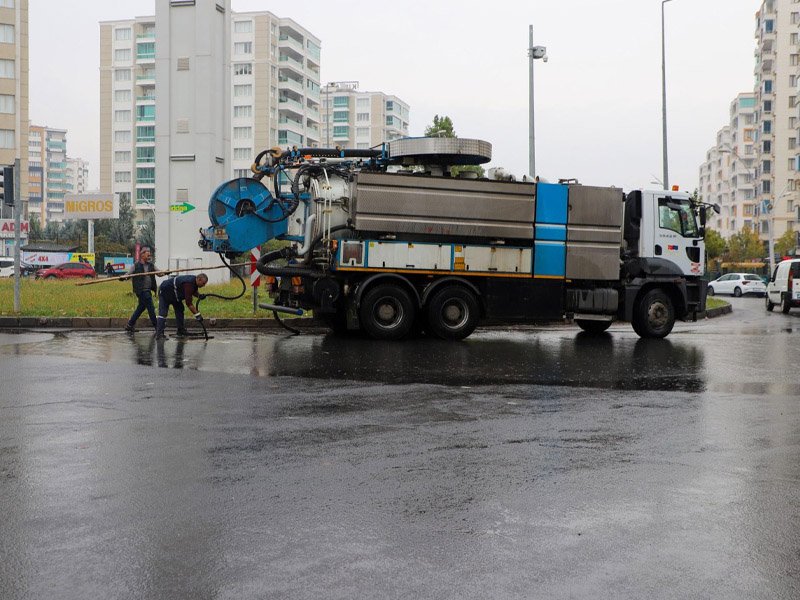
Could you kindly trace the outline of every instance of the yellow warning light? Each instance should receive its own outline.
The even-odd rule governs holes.
[[[679,186],[677,185],[673,185],[672,187],[672,191],[677,191],[675,192],[679,191]]]

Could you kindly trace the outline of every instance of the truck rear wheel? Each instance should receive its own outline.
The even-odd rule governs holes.
[[[604,332],[611,326],[611,321],[576,319],[576,324],[584,331],[590,334],[596,335]]]
[[[460,340],[469,336],[476,328],[479,318],[479,303],[474,294],[466,288],[460,286],[448,285],[434,293],[427,306],[427,316],[428,332],[441,339],[452,340]]]
[[[359,310],[359,317],[362,328],[370,337],[380,340],[397,340],[406,336],[410,331],[414,323],[416,310],[410,295],[402,287],[392,284],[380,284],[368,291],[362,300]]]
[[[653,289],[645,293],[634,308],[632,325],[637,334],[644,338],[664,338],[672,331],[675,320],[675,313],[673,305],[668,295],[660,289]]]

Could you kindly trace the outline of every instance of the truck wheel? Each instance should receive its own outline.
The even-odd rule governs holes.
[[[414,304],[410,296],[402,287],[392,284],[381,284],[369,290],[362,299],[359,311],[361,326],[370,337],[380,340],[398,340],[407,335],[414,323],[416,313]]]
[[[440,339],[451,340],[462,340],[469,336],[477,326],[480,310],[478,301],[474,294],[464,287],[451,285],[443,288],[434,293],[427,306],[427,322],[429,332]]]
[[[770,301],[769,296],[768,294],[765,294],[765,302],[766,310],[771,313],[775,306],[775,304]]]
[[[634,330],[643,338],[664,338],[671,332],[675,321],[675,311],[669,296],[660,289],[652,289],[645,294],[634,308],[633,321]]]
[[[788,294],[784,294],[782,297],[781,302],[781,312],[784,314],[788,314],[790,310],[791,307],[790,302],[790,298]]]
[[[586,320],[582,319],[576,319],[576,324],[584,331],[590,334],[596,335],[604,332],[611,326],[611,321]]]
[[[738,297],[737,298],[742,296],[742,292],[740,287],[739,289],[738,285],[734,290],[733,295],[734,297]]]

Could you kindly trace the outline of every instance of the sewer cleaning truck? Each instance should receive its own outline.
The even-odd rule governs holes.
[[[629,321],[639,337],[662,338],[670,334],[676,319],[693,320],[705,307],[707,283],[704,279],[704,229],[707,206],[678,191],[632,191],[626,194],[621,188],[584,186],[572,180],[553,183],[517,179],[500,169],[489,169],[489,178],[456,166],[485,164],[491,160],[491,145],[486,141],[458,138],[401,138],[371,149],[315,148],[269,149],[259,153],[252,167],[253,176],[226,181],[214,191],[209,204],[210,227],[201,230],[200,247],[228,258],[277,239],[285,245],[262,255],[255,267],[264,276],[271,302],[260,306],[276,315],[312,310],[314,317],[339,330],[361,330],[376,340],[397,340],[419,330],[450,341],[468,337],[480,322],[527,323],[571,319],[585,332],[602,334],[614,320]]]

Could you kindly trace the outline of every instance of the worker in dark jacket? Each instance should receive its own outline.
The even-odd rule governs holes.
[[[194,305],[193,298],[199,295],[199,289],[207,285],[208,279],[207,274],[201,273],[196,276],[192,275],[182,275],[162,282],[159,288],[159,306],[157,320],[156,338],[166,338],[164,332],[170,305],[174,308],[178,335],[187,335],[184,325],[184,302],[199,323],[203,321],[203,317]]]
[[[125,330],[130,332],[134,331],[134,327],[136,322],[143,312],[147,310],[151,323],[155,329],[157,326],[153,295],[157,290],[157,285],[155,275],[146,276],[145,275],[130,278],[132,282],[133,291],[138,300],[137,307],[126,325]],[[137,275],[157,271],[158,269],[151,261],[151,251],[149,247],[143,247],[140,252],[140,259],[128,270],[127,275]]]

